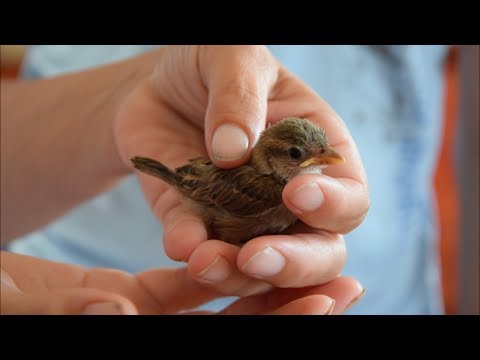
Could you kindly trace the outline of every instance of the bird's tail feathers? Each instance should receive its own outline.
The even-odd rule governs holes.
[[[131,159],[132,163],[133,163],[135,168],[145,173],[159,178],[163,180],[169,184],[174,186],[178,186],[181,177],[167,167],[159,162],[149,158],[142,157],[138,157],[138,156]]]

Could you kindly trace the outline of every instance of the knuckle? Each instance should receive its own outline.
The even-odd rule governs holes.
[[[246,105],[260,105],[262,102],[257,90],[255,84],[248,84],[247,81],[230,82],[224,86],[220,90],[223,96],[232,97],[235,99],[235,104],[240,108]]]
[[[230,47],[233,51],[241,54],[250,56],[254,58],[261,57],[270,56],[271,54],[267,46],[263,45],[238,45]]]
[[[324,227],[329,230],[343,234],[349,233],[362,224],[368,214],[371,204],[367,189],[363,189],[360,193],[356,193],[348,196],[336,196],[327,200],[325,208],[321,208],[318,212],[310,215],[309,221],[317,227]]]
[[[317,239],[312,239],[305,252],[310,253],[315,252],[319,260],[314,263],[302,261],[296,262],[295,270],[294,268],[291,273],[296,275],[293,278],[296,286],[307,286],[320,285],[329,282],[339,275],[345,265],[346,259],[346,244],[342,235],[335,233],[329,233],[325,235],[324,242],[328,242],[327,249],[325,248],[325,244],[320,244]]]
[[[267,108],[267,98],[262,99],[254,85],[237,82],[224,85],[222,88],[218,89],[218,96],[212,97],[218,99],[219,103],[217,107],[216,105],[215,117],[227,119],[250,126],[252,121],[263,118],[265,116]]]
[[[319,216],[316,214],[308,214],[303,220],[302,216],[300,216],[301,220],[305,222],[305,223],[313,228],[320,230],[326,228],[325,223],[323,217]]]
[[[356,212],[352,213],[347,210],[345,216],[339,223],[343,225],[338,229],[341,234],[345,234],[351,232],[362,224],[366,217],[369,211],[370,207],[370,200],[368,199],[363,206],[357,208]]]

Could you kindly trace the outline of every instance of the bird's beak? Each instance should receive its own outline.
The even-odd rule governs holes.
[[[299,166],[303,168],[309,166],[313,164],[318,165],[327,165],[340,164],[346,161],[344,157],[337,152],[332,148],[332,147],[328,146],[325,148],[325,152],[314,156],[302,162]]]

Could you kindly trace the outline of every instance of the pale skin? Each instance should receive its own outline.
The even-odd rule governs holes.
[[[304,222],[282,235],[264,236],[251,240],[243,248],[208,238],[205,227],[181,202],[179,195],[161,181],[139,173],[138,178],[151,209],[164,227],[164,249],[172,259],[186,262],[188,266],[180,270],[156,269],[135,276],[113,270],[91,270],[68,264],[60,264],[2,252],[2,313],[83,313],[89,304],[101,303],[118,304],[108,308],[96,306],[95,313],[177,313],[223,295],[254,296],[241,299],[223,311],[227,313],[310,314],[341,313],[364,293],[364,288],[355,279],[338,277],[345,261],[346,251],[342,234],[349,232],[361,223],[369,207],[367,182],[361,159],[347,128],[332,108],[308,87],[279,64],[263,46],[193,46],[159,49],[125,61],[70,75],[29,82],[2,83],[1,102],[2,136],[2,243],[45,225],[80,203],[110,188],[133,170],[129,158],[139,155],[158,159],[170,167],[182,165],[190,158],[207,155],[221,168],[235,167],[247,161],[252,148],[266,124],[290,116],[307,117],[327,130],[330,144],[346,158],[347,163],[327,169],[324,175],[311,174],[298,176],[287,185],[283,194],[284,203]],[[224,124],[234,133],[222,130],[215,138],[214,133]],[[292,195],[300,189],[308,191],[296,198]],[[238,134],[242,129],[247,137]]]

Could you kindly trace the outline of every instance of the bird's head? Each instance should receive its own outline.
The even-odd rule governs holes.
[[[266,174],[274,174],[287,181],[299,174],[306,173],[321,173],[322,168],[334,164],[339,164],[345,162],[345,159],[330,146],[327,140],[325,131],[314,123],[306,119],[290,117],[282,120],[264,130],[257,144],[253,149],[252,162],[253,166],[261,173]]]

